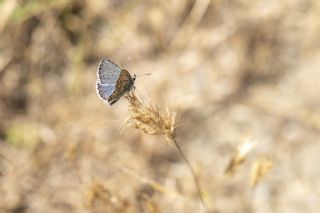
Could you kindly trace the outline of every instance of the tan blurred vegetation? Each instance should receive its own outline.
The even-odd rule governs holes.
[[[101,59],[109,58],[136,75],[152,72],[151,76],[138,78],[136,82],[136,93],[145,103],[153,103],[177,113],[175,136],[197,172],[205,200],[210,212],[320,212],[320,168],[317,164],[319,160],[320,112],[320,3],[316,0],[226,1],[213,0],[135,1],[113,0],[0,0],[0,212],[200,212],[201,208],[195,186],[190,172],[178,153],[167,144],[164,138],[146,135],[140,131],[129,128],[120,131],[128,115],[128,103],[124,98],[111,107],[101,103],[95,92],[96,70]]]

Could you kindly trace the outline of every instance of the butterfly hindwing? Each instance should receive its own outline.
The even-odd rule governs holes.
[[[121,68],[116,64],[110,60],[106,59],[103,59],[100,64],[98,69],[97,78],[98,76],[98,81],[103,84],[116,84],[117,79],[118,79],[121,72]]]
[[[108,99],[114,91],[115,89],[115,84],[102,84],[98,82],[97,83],[97,92],[99,95],[99,97],[106,101],[108,101]]]

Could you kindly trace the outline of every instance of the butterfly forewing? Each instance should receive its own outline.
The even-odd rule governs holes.
[[[103,84],[116,84],[117,81],[121,72],[121,68],[116,64],[110,60],[106,59],[103,59],[100,64],[98,69],[97,78],[98,76],[98,81]]]

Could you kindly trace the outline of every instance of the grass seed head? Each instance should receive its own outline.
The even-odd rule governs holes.
[[[142,104],[142,103],[134,93],[135,92],[129,92],[126,97],[129,102],[129,106],[130,116],[128,120],[128,125],[136,129],[140,129],[145,133],[151,135],[163,135],[169,139],[173,139],[175,135],[175,113],[170,112],[169,109],[163,110],[158,106],[146,105]]]

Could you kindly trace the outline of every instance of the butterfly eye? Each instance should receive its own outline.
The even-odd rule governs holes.
[[[134,74],[133,73],[133,78],[132,78],[133,80],[134,82],[137,76]]]

